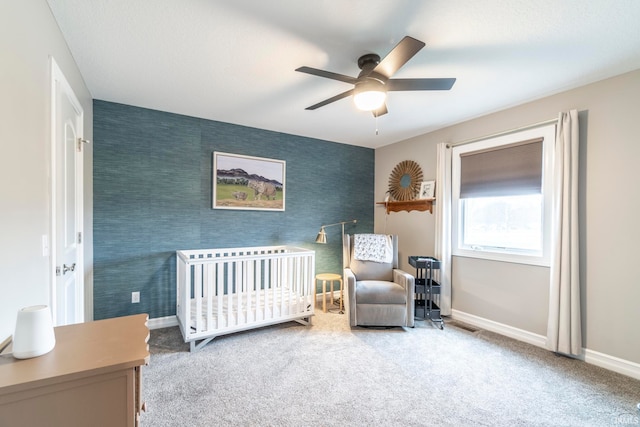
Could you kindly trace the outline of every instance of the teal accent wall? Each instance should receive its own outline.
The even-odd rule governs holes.
[[[345,226],[347,232],[369,233],[373,231],[374,187],[374,150],[370,149],[107,102],[94,100],[94,319],[100,319],[139,313],[149,313],[150,318],[175,315],[175,250],[274,245],[291,245],[316,250],[316,273],[342,271],[340,226],[327,228],[328,245],[318,245],[314,241],[321,225],[357,218],[358,224]],[[212,210],[212,167],[214,151],[269,158],[286,161],[286,211]],[[141,291],[141,303],[131,304],[132,291]]]

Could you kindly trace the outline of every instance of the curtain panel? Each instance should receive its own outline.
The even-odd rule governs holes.
[[[552,245],[550,283],[549,314],[547,336],[547,347],[552,351],[578,357],[582,351],[582,341],[580,299],[579,254],[578,179],[579,145],[578,110],[573,110],[559,114],[556,136],[554,156],[554,179],[552,221]]]
[[[437,147],[436,162],[436,184],[435,223],[435,242],[434,255],[442,263],[437,277],[441,286],[440,303],[441,315],[451,315],[451,221],[452,197],[451,184],[452,162],[451,149],[447,148],[448,143],[439,143]]]

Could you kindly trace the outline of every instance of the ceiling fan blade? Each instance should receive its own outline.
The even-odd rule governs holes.
[[[408,36],[405,36],[380,62],[373,70],[373,72],[378,73],[389,79],[396,72],[419,51],[426,45],[423,42]]]
[[[376,110],[373,110],[372,113],[374,117],[379,117],[383,115],[388,113],[387,107],[386,104],[384,104]]]
[[[295,71],[301,72],[322,77],[331,79],[341,81],[346,83],[355,84],[357,80],[356,78],[344,75],[323,70],[321,70],[309,67],[304,66],[296,69]]]
[[[456,78],[417,78],[413,79],[391,79],[387,81],[386,86],[387,91],[409,91],[432,90],[450,90],[455,82]]]
[[[352,89],[347,91],[330,98],[306,108],[306,110],[314,110],[321,107],[339,100],[346,97],[351,96],[354,90]]]

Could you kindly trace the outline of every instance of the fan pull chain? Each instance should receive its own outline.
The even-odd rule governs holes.
[[[378,115],[375,115],[375,134],[377,137],[379,133],[378,128]]]

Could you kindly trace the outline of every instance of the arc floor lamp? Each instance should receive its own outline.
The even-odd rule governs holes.
[[[327,239],[326,235],[325,228],[338,225],[341,225],[342,231],[341,235],[342,241],[342,246],[341,251],[344,251],[345,224],[356,224],[358,220],[354,220],[348,221],[344,221],[332,224],[322,225],[318,234],[316,238],[316,243],[325,244],[327,243]],[[342,296],[343,288],[344,285],[342,279],[340,282],[340,297],[339,301],[340,309],[340,314],[344,313],[343,308],[344,304]],[[342,256],[342,269],[344,272],[345,262],[344,253]],[[324,282],[323,283],[323,293],[324,291]],[[332,289],[333,291],[333,284]]]

